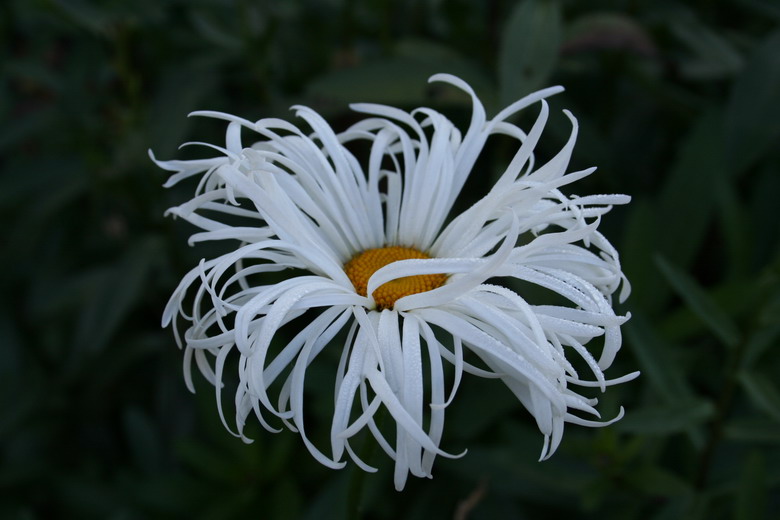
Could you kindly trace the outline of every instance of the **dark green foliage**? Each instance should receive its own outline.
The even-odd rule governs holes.
[[[780,223],[780,9],[770,0],[698,1],[546,0],[502,1],[196,0],[9,0],[0,4],[0,273],[0,518],[224,518],[313,519],[345,517],[350,489],[362,489],[359,510],[368,518],[772,519],[780,508]],[[559,110],[568,107],[582,124],[572,168],[599,165],[599,172],[572,188],[576,193],[629,193],[635,201],[605,217],[603,231],[619,249],[634,292],[622,311],[634,315],[625,328],[626,346],[608,377],[642,369],[639,380],[610,389],[602,398],[607,415],[626,405],[626,419],[603,431],[569,426],[560,449],[549,462],[536,463],[542,440],[532,420],[498,383],[468,378],[449,412],[443,448],[455,452],[470,449],[465,459],[436,461],[434,480],[411,479],[402,495],[393,490],[391,465],[376,453],[380,470],[357,487],[353,468],[333,472],[314,462],[295,433],[270,434],[252,426],[255,443],[247,446],[227,433],[218,419],[210,386],[199,378],[195,397],[185,390],[172,333],[159,327],[163,305],[180,278],[209,248],[184,246],[191,227],[162,217],[165,209],[188,198],[194,186],[161,189],[165,176],[146,156],[149,147],[163,160],[192,153],[175,149],[185,140],[220,141],[222,126],[185,117],[195,109],[223,110],[249,118],[288,117],[291,104],[307,104],[324,113],[339,131],[352,121],[346,102],[385,101],[407,108],[430,104],[462,123],[469,119],[468,99],[452,89],[426,85],[429,74],[449,71],[471,82],[491,112],[541,85],[562,84],[568,89],[552,101],[553,115],[538,152],[549,157],[568,135],[569,123]],[[469,186],[481,193],[511,157],[498,139]],[[323,426],[333,378],[326,363],[310,375],[326,387],[309,401],[313,424]]]

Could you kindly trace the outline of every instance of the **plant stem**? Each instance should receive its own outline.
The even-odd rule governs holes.
[[[716,405],[716,414],[711,426],[707,441],[701,455],[697,475],[695,481],[695,489],[700,490],[704,489],[717,446],[722,439],[725,420],[732,403],[736,387],[739,372],[747,342],[744,335],[739,343],[730,353],[728,362],[726,366],[726,380]]]

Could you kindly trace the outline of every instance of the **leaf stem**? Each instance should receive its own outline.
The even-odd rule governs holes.
[[[695,481],[695,489],[702,491],[705,487],[717,446],[722,441],[725,420],[732,404],[738,378],[738,374],[746,348],[747,342],[744,334],[735,348],[729,350],[729,356],[726,368],[726,380],[717,402],[715,417],[711,425],[707,441],[702,451]]]

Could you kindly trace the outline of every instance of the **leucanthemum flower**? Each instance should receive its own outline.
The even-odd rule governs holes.
[[[637,372],[610,381],[603,376],[621,346],[621,325],[628,319],[613,312],[612,297],[620,288],[620,301],[630,292],[615,249],[598,230],[601,217],[615,205],[629,202],[627,195],[566,196],[561,189],[593,172],[596,168],[566,173],[577,134],[577,120],[566,110],[573,127],[568,141],[552,159],[538,167],[532,154],[548,118],[546,98],[563,90],[558,86],[530,94],[489,119],[471,87],[456,77],[439,73],[430,80],[452,84],[472,97],[473,114],[464,134],[440,113],[425,107],[410,112],[374,104],[354,104],[351,109],[368,116],[339,134],[309,107],[293,107],[307,130],[280,119],[247,120],[219,112],[194,113],[227,121],[225,146],[204,145],[220,153],[212,159],[154,162],[172,173],[166,187],[193,176],[200,177],[193,199],[168,211],[202,229],[189,242],[233,240],[234,250],[199,263],[179,284],[164,312],[163,326],[173,325],[177,343],[184,348],[184,378],[192,391],[192,362],[215,387],[218,411],[227,428],[222,392],[227,357],[236,356],[235,435],[247,441],[243,429],[251,414],[268,430],[277,431],[268,418],[274,415],[299,435],[313,456],[326,467],[341,468],[346,456],[367,471],[375,470],[357,456],[350,441],[365,429],[395,462],[395,487],[402,490],[409,474],[430,477],[435,456],[455,457],[440,448],[446,409],[453,401],[464,373],[501,380],[534,418],[543,436],[541,459],[551,456],[561,441],[565,422],[596,427],[617,421],[623,414],[603,423],[581,417],[582,412],[600,419],[595,400],[578,394],[576,387],[605,387],[633,379]],[[329,451],[314,445],[306,434],[305,388],[307,368],[326,349],[335,349],[340,357],[335,382]],[[505,135],[518,141],[516,154],[489,192],[462,214],[450,213],[489,136]],[[513,281],[536,285],[558,295],[568,305],[536,305],[508,286]],[[539,106],[536,121],[527,133],[506,120],[531,104]],[[303,327],[285,345],[277,345],[279,328],[302,317]],[[394,431],[375,422],[383,407],[394,421]],[[585,361],[589,374],[578,374],[571,362],[572,356]],[[248,129],[260,140],[247,146],[241,134]],[[357,158],[357,147],[368,157],[362,164]],[[181,337],[177,323],[182,320],[188,324]],[[445,362],[454,367],[445,379]]]

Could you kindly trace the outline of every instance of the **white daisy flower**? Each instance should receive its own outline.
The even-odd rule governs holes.
[[[580,396],[575,387],[605,387],[633,379],[638,372],[608,381],[604,375],[622,344],[620,326],[628,319],[613,312],[612,296],[621,286],[620,301],[630,293],[615,249],[597,229],[602,215],[630,198],[624,195],[566,196],[561,188],[592,173],[596,168],[566,173],[577,134],[577,120],[566,110],[573,127],[568,141],[552,159],[537,168],[532,154],[548,118],[546,98],[563,90],[556,86],[525,96],[490,119],[472,89],[459,78],[439,73],[430,79],[455,85],[473,98],[471,123],[463,134],[443,115],[425,107],[410,112],[374,104],[354,104],[352,110],[369,116],[338,134],[312,109],[293,107],[310,131],[278,119],[247,120],[219,112],[193,113],[228,121],[225,147],[205,144],[220,153],[211,159],[154,162],[172,173],[166,187],[193,176],[200,176],[194,199],[168,211],[202,229],[189,242],[236,240],[235,250],[202,262],[183,278],[164,311],[163,326],[173,325],[177,343],[184,348],[184,379],[192,391],[192,361],[215,387],[218,411],[228,429],[221,395],[227,356],[236,356],[238,368],[234,434],[248,442],[242,430],[252,413],[267,430],[278,431],[266,420],[273,415],[298,434],[314,457],[328,467],[341,468],[347,457],[367,471],[375,470],[356,455],[350,441],[365,429],[395,462],[395,487],[401,491],[409,474],[430,478],[435,456],[456,457],[440,449],[446,409],[452,402],[464,373],[502,380],[534,418],[544,438],[540,460],[550,457],[561,441],[565,422],[598,427],[620,419],[598,422],[582,418],[578,412],[598,417],[597,400]],[[304,399],[307,368],[324,349],[336,349],[340,356],[335,382],[329,451],[313,445],[306,433]],[[517,153],[490,191],[462,214],[450,213],[488,138],[498,134],[518,140]],[[536,305],[508,286],[516,281],[533,284],[557,294],[567,305]],[[506,119],[534,103],[540,108],[535,122],[527,133]],[[305,325],[286,345],[274,339],[280,329],[300,316]],[[393,417],[395,430],[379,427],[375,420],[382,407]],[[573,356],[582,359],[591,374],[580,375],[569,360]],[[253,131],[261,140],[246,147],[241,131]],[[181,337],[177,323],[182,319],[188,326]],[[445,378],[445,361],[453,366],[451,377]]]

